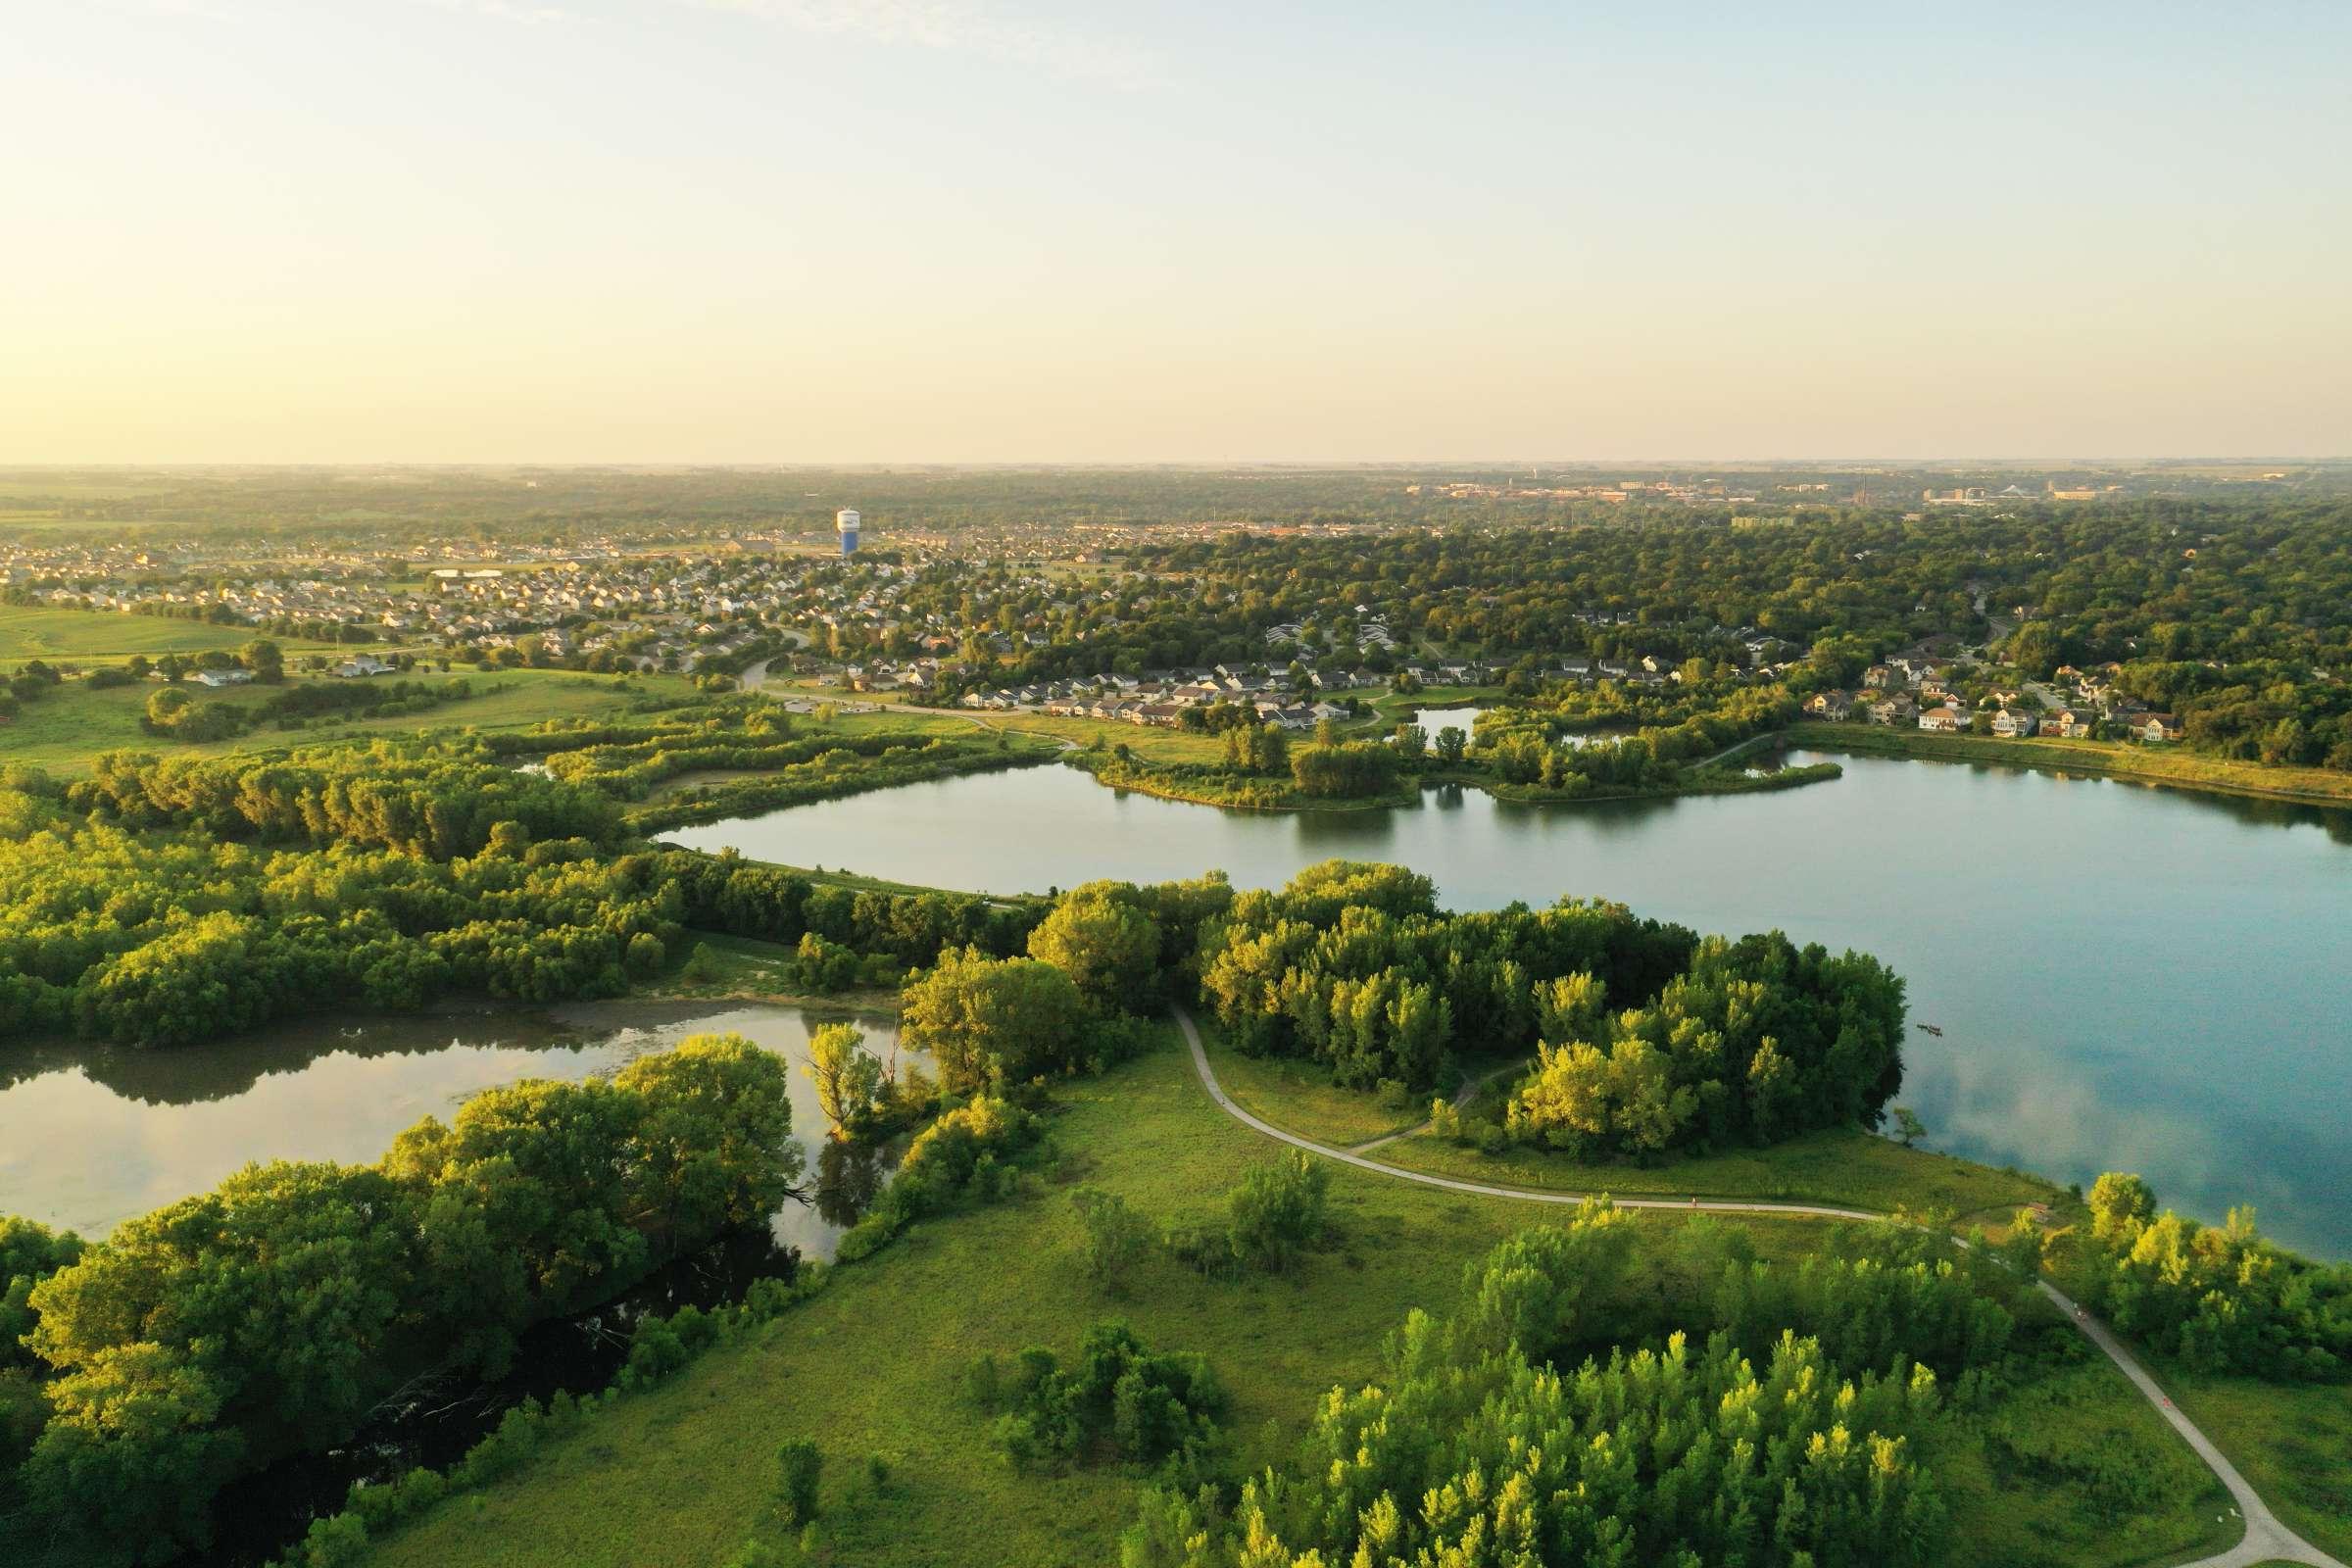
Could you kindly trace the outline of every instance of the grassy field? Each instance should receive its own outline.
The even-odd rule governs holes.
[[[2332,1555],[2352,1561],[2352,1387],[2316,1385],[2277,1386],[2193,1373],[2159,1362],[2153,1368],[2180,1407],[2223,1448],[2281,1521]]]
[[[783,1547],[784,1562],[1095,1568],[1115,1556],[1114,1535],[1129,1520],[1136,1478],[1109,1468],[1021,1477],[989,1449],[984,1421],[954,1397],[956,1373],[974,1355],[1043,1343],[1068,1353],[1089,1321],[1121,1314],[1154,1346],[1203,1350],[1234,1397],[1228,1426],[1245,1465],[1287,1454],[1323,1392],[1372,1375],[1382,1341],[1413,1304],[1449,1308],[1464,1265],[1510,1232],[1545,1217],[1535,1205],[1441,1194],[1347,1170],[1335,1171],[1333,1198],[1345,1242],[1288,1279],[1215,1283],[1157,1258],[1123,1301],[1104,1298],[1079,1272],[1080,1230],[1062,1190],[1081,1181],[1118,1192],[1161,1223],[1205,1219],[1244,1168],[1272,1156],[1274,1147],[1214,1109],[1171,1039],[1145,1058],[1061,1092],[1069,1106],[1054,1124],[1060,1166],[1009,1203],[922,1225],[874,1259],[840,1270],[827,1291],[749,1341],[717,1349],[657,1391],[621,1402],[486,1492],[450,1500],[371,1547],[367,1560],[383,1568],[710,1568],[760,1529],[777,1444],[805,1436],[827,1454],[818,1554]],[[1987,1433],[1956,1426],[1936,1454],[1961,1511],[1953,1535],[1959,1563],[2121,1568],[2206,1543],[2217,1493],[2144,1403],[2102,1362],[2060,1373],[2056,1397],[2032,1413],[2029,1453],[2082,1440],[2167,1483],[2168,1503],[2117,1521],[2089,1484],[2062,1467],[2035,1466]],[[1814,1244],[1815,1222],[1761,1218],[1746,1224],[1767,1255],[1787,1257]],[[877,1493],[857,1474],[869,1452],[889,1455],[892,1479]],[[1678,1215],[1645,1215],[1643,1226],[1678,1226]]]
[[[974,716],[993,727],[1072,741],[1083,749],[1099,740],[1105,750],[1125,743],[1137,757],[1152,762],[1222,762],[1225,754],[1222,736],[1135,724],[1120,721],[1028,713],[983,713]]]
[[[108,750],[132,749],[176,756],[243,755],[348,740],[415,734],[427,729],[471,727],[485,730],[524,728],[550,718],[627,716],[635,703],[648,696],[679,700],[693,695],[690,682],[679,676],[638,675],[622,690],[612,677],[554,670],[493,671],[421,672],[405,678],[431,684],[466,679],[477,695],[417,715],[326,720],[293,732],[267,726],[219,742],[186,746],[148,734],[139,726],[147,698],[157,687],[151,683],[92,692],[70,684],[50,696],[24,705],[14,720],[0,723],[0,762],[28,762],[63,778],[86,773],[95,755]],[[212,691],[189,687],[198,702],[252,706],[266,700],[270,688],[248,686]]]
[[[114,612],[0,605],[0,664],[13,666],[26,660],[118,662],[135,653],[157,656],[167,652],[191,654],[215,650],[235,650],[265,634],[251,627],[223,626],[193,620]],[[332,649],[334,645],[313,641],[271,637],[288,654]]]
[[[1421,1124],[1428,1116],[1429,1099],[1419,1096],[1401,1108],[1385,1108],[1373,1094],[1338,1086],[1320,1063],[1294,1058],[1250,1057],[1234,1051],[1211,1020],[1199,1025],[1218,1080],[1234,1102],[1269,1123],[1333,1146],[1348,1147]]]
[[[1630,1196],[1660,1194],[1833,1203],[1881,1211],[1942,1212],[1991,1223],[2006,1218],[2020,1205],[2035,1201],[2066,1206],[2072,1197],[2044,1180],[1903,1146],[1857,1129],[1831,1129],[1804,1135],[1780,1145],[1678,1158],[1650,1167],[1619,1163],[1582,1164],[1552,1152],[1516,1147],[1492,1154],[1424,1133],[1383,1147],[1376,1157],[1406,1169],[1507,1185],[1577,1192],[1603,1191]]]
[[[1993,737],[1942,735],[1872,725],[1808,721],[1792,725],[1786,734],[1789,744],[1861,755],[1905,757],[2040,767],[2142,781],[2167,787],[2252,796],[2324,805],[2352,805],[2352,774],[2308,767],[2278,766],[2217,759],[2180,750],[2134,744],[2067,739],[2005,740]]]

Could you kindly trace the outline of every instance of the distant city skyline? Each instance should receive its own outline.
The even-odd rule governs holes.
[[[1935,19],[1846,3],[1678,15],[1628,5],[1296,6],[983,0],[89,0],[0,24],[0,130],[12,148],[10,240],[0,262],[0,464],[1174,464],[2299,461],[2352,455],[2351,11],[2323,5],[1978,7]]]

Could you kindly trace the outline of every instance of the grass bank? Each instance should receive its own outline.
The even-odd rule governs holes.
[[[818,1552],[782,1546],[782,1562],[1093,1568],[1113,1558],[1138,1478],[1111,1468],[1024,1477],[990,1449],[984,1423],[953,1396],[958,1370],[979,1351],[1005,1356],[1034,1342],[1070,1351],[1091,1320],[1121,1314],[1152,1345],[1204,1351],[1234,1398],[1228,1426],[1245,1466],[1288,1452],[1327,1389],[1358,1383],[1378,1369],[1380,1344],[1411,1305],[1449,1309],[1464,1266],[1505,1235],[1547,1216],[1538,1205],[1446,1194],[1346,1169],[1334,1170],[1333,1200],[1346,1240],[1288,1278],[1217,1283],[1154,1258],[1125,1300],[1108,1298],[1082,1279],[1079,1228],[1064,1192],[1082,1181],[1118,1193],[1162,1224],[1206,1219],[1242,1171],[1276,1151],[1210,1104],[1172,1036],[1100,1080],[1067,1085],[1054,1132],[1059,1166],[1007,1203],[920,1226],[872,1259],[839,1269],[827,1290],[747,1341],[716,1349],[670,1382],[613,1406],[487,1491],[447,1501],[368,1550],[377,1568],[710,1568],[760,1527],[778,1444],[806,1437],[827,1454]],[[2211,1538],[2214,1489],[2154,1414],[2103,1361],[2082,1361],[2051,1379],[2052,1396],[2002,1436],[1981,1421],[1954,1424],[1935,1456],[1954,1503],[1958,1563],[2120,1568],[2200,1545]],[[2163,1483],[2159,1503],[2119,1519],[2097,1481],[2038,1457],[2079,1444]],[[1743,1223],[1767,1256],[1792,1257],[1818,1242],[1818,1222],[1762,1217]],[[890,1457],[890,1480],[877,1490],[858,1474],[869,1452]],[[1642,1227],[1677,1227],[1681,1216],[1643,1214]]]
[[[2015,740],[1968,735],[1945,735],[1875,725],[1806,721],[1792,725],[1787,733],[1790,745],[1869,756],[1890,756],[2050,768],[2145,782],[2171,788],[2239,795],[2326,806],[2352,806],[2352,775],[2320,768],[2280,766],[2217,759],[2179,750],[2131,743],[2040,738]]]

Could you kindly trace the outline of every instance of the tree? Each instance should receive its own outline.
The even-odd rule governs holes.
[[[735,1033],[689,1036],[670,1051],[636,1058],[613,1079],[614,1088],[640,1102],[640,1117],[628,1152],[634,1155],[624,1187],[624,1214],[671,1253],[701,1245],[725,1231],[762,1223],[783,1203],[802,1172],[805,1157],[792,1138],[789,1069],[784,1059]]]
[[[807,1440],[791,1440],[780,1446],[777,1455],[776,1510],[779,1521],[788,1527],[807,1524],[817,1516],[819,1484],[822,1466],[822,1454],[816,1445]]]
[[[1532,1361],[1543,1362],[1600,1328],[1630,1261],[1635,1237],[1630,1214],[1612,1207],[1605,1199],[1586,1199],[1568,1225],[1539,1227],[1517,1233],[1465,1269],[1463,1326],[1483,1348],[1498,1351],[1514,1347]]]
[[[809,1058],[804,1069],[813,1085],[819,1104],[831,1125],[833,1137],[845,1137],[851,1124],[869,1111],[881,1088],[882,1064],[864,1050],[864,1035],[853,1025],[839,1022],[817,1029],[808,1042]]]
[[[2145,1182],[2136,1174],[2106,1172],[2096,1180],[2086,1200],[2093,1223],[2093,1234],[2100,1239],[2119,1239],[2127,1247],[2156,1214],[2155,1198]]]
[[[266,684],[278,684],[284,680],[284,663],[282,651],[277,643],[266,638],[257,638],[244,645],[240,655],[241,662],[253,674],[257,681]]]
[[[160,729],[170,729],[193,703],[189,693],[175,685],[169,685],[149,695],[145,705],[145,716],[149,724]]]
[[[1087,1032],[1087,1004],[1068,975],[1056,965],[1036,959],[992,959],[975,947],[944,952],[933,969],[906,985],[902,995],[902,1041],[911,1049],[930,1053],[938,1066],[943,1087],[956,1094],[972,1094],[997,1081],[1020,1082],[1043,1073],[1068,1071],[1078,1066]]]
[[[1150,1011],[1158,998],[1161,933],[1151,915],[1138,906],[1135,889],[1099,881],[1065,893],[1053,911],[1029,936],[1029,955],[1058,967],[1089,1002],[1106,1013]]]
[[[1245,1267],[1275,1272],[1286,1271],[1323,1232],[1329,1186],[1329,1167],[1295,1150],[1273,1163],[1253,1167],[1228,1197],[1228,1238],[1234,1259]]]
[[[1087,1187],[1074,1191],[1071,1199],[1085,1231],[1084,1257],[1088,1277],[1113,1295],[1123,1295],[1135,1269],[1151,1251],[1154,1232],[1149,1220],[1117,1195]]]
[[[231,1473],[247,1447],[240,1432],[217,1425],[226,1399],[216,1379],[161,1344],[144,1341],[99,1349],[51,1385],[52,1415],[22,1471],[23,1489],[38,1513],[73,1539],[116,1544],[92,1550],[84,1561],[139,1553],[152,1562],[166,1560],[178,1548],[202,1547],[211,1541],[208,1499]]]
[[[1892,1110],[1900,1143],[1906,1148],[1914,1147],[1918,1140],[1926,1136],[1928,1130],[1925,1124],[1908,1106],[1894,1106]]]
[[[1435,750],[1440,760],[1448,765],[1458,764],[1462,760],[1468,744],[1468,737],[1464,730],[1455,725],[1446,725],[1439,730],[1435,739]]]

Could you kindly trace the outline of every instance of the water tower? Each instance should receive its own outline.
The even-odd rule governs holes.
[[[853,557],[858,547],[860,515],[856,509],[843,509],[837,513],[836,524],[842,558]]]

